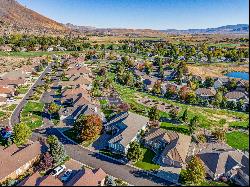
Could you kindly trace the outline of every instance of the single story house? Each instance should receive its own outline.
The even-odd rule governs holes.
[[[200,159],[201,159],[205,166],[206,172],[209,176],[215,180],[217,180],[221,177],[226,177],[233,180],[237,183],[244,186],[248,186],[249,184],[249,157],[240,151],[230,148],[226,149],[219,149],[209,150],[205,149],[201,151],[198,155]]]
[[[191,137],[183,134],[172,131],[159,128],[153,128],[148,131],[143,139],[144,144],[147,148],[148,147],[154,151],[157,155],[158,159],[156,161],[158,164],[176,167],[180,167],[181,168],[186,162],[186,158],[191,141]]]
[[[247,84],[249,87],[249,80],[239,80],[237,83],[236,91],[238,91],[245,92],[247,88]]]
[[[138,139],[139,134],[141,130],[145,130],[148,124],[149,120],[148,118],[131,112],[122,112],[116,116],[109,122],[105,124],[104,125],[106,131],[111,131],[111,133],[115,136],[108,142],[108,146],[111,151],[116,152],[122,154],[126,154],[130,143]]]
[[[5,181],[7,178],[15,179],[20,175],[27,171],[40,156],[41,152],[41,148],[42,146],[40,142],[36,141],[37,142],[29,143],[23,148],[19,148],[14,144],[6,148],[4,148],[0,146],[0,156],[1,160],[0,165],[0,183]]]
[[[217,91],[213,88],[198,88],[195,92],[198,97],[202,99],[206,99],[210,100],[215,96],[216,92]]]
[[[72,77],[70,76],[77,75],[90,75],[91,73],[91,71],[85,66],[81,67],[77,67],[68,69],[65,73],[66,75]]]
[[[0,86],[12,86],[14,88],[19,87],[17,86],[24,85],[26,83],[25,79],[20,78],[18,79],[12,79],[6,78],[4,79],[0,79]]]
[[[214,85],[213,86],[216,90],[222,87],[227,85],[229,83],[230,79],[229,78],[225,78],[221,77],[216,79],[215,80]]]
[[[154,85],[157,81],[158,79],[157,78],[146,75],[145,74],[142,78],[143,84],[144,89],[148,91],[152,90]]]
[[[225,98],[229,101],[233,101],[237,102],[241,100],[243,100],[242,110],[243,108],[243,110],[247,110],[249,107],[249,98],[245,92],[235,91],[231,91],[233,92],[229,92],[225,94]]]
[[[104,182],[107,175],[101,168],[97,169],[93,169],[84,168],[84,169],[77,170],[75,174],[75,171],[72,178],[67,182],[63,182],[57,177],[50,175],[41,176],[38,172],[36,172],[19,183],[18,186],[104,186]]]

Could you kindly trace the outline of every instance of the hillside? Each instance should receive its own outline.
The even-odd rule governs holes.
[[[36,12],[25,7],[20,4],[15,0],[0,0],[0,16],[1,28],[0,32],[3,34],[4,33],[19,32],[23,33],[42,34],[60,34],[67,33],[71,30],[59,23],[44,16],[39,14]]]
[[[173,29],[161,30],[162,32],[170,34],[248,34],[249,32],[249,25],[247,24],[239,24],[235,25],[228,25],[215,28],[199,29],[195,29],[179,30]]]

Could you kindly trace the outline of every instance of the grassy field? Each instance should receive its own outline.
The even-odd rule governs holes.
[[[141,148],[143,151],[143,158],[134,164],[137,167],[141,168],[145,170],[151,170],[156,169],[156,170],[160,168],[160,166],[154,163],[152,160],[155,156],[155,153],[149,149],[145,148],[146,147],[141,147]]]
[[[234,148],[238,149],[243,150],[249,149],[249,135],[245,133],[237,131],[232,132],[228,133],[226,135],[226,140],[227,144]]]
[[[162,122],[160,126],[162,128],[167,130],[171,130],[184,134],[188,135],[190,134],[189,131],[188,127],[185,125],[175,125],[171,123],[166,122]]]
[[[27,124],[31,129],[34,129],[41,126],[43,124],[42,115],[43,109],[45,104],[37,102],[33,102],[29,101],[24,107],[21,113],[21,122],[23,122]]]
[[[24,52],[6,52],[0,51],[0,56],[5,56],[20,57],[37,57],[45,55],[59,54],[63,54],[70,53],[73,51],[58,51],[52,52],[40,51]]]
[[[147,110],[150,109],[136,102],[136,97],[146,97],[151,98],[157,101],[160,101],[180,107],[181,111],[180,110],[179,116],[181,116],[184,111],[184,110],[188,108],[188,116],[189,120],[196,115],[199,117],[200,125],[200,127],[209,129],[213,129],[215,127],[220,127],[224,126],[218,122],[222,119],[226,119],[228,123],[229,121],[234,122],[236,117],[238,121],[237,123],[245,124],[248,123],[249,118],[248,114],[240,112],[226,110],[220,109],[215,109],[202,107],[183,104],[175,101],[170,100],[163,98],[159,98],[155,96],[150,95],[146,93],[141,93],[124,86],[117,84],[114,83],[114,86],[117,91],[120,95],[123,100],[131,105],[135,106],[136,108],[135,112],[143,115],[147,115]],[[162,112],[160,113],[161,117],[168,117],[167,113]]]

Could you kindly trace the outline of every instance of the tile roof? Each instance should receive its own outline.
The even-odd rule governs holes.
[[[249,175],[249,158],[248,158],[242,153],[236,150],[232,149],[228,149],[224,150],[216,150],[210,151],[204,150],[198,154],[200,158],[203,162],[209,169],[211,171],[215,174],[220,174],[225,173],[229,171],[235,166],[239,164],[239,165],[243,165],[248,171],[247,170],[246,174]]]
[[[26,82],[25,79],[20,78],[18,79],[12,79],[6,78],[4,79],[0,79],[0,86],[13,85],[20,85],[25,83]]]
[[[229,92],[225,94],[225,97],[228,99],[241,99],[246,98],[246,96],[243,92],[235,91],[231,91],[233,92]]]
[[[28,162],[32,160],[41,154],[41,150],[42,144],[41,146],[40,142],[36,141],[37,142],[27,144],[26,147],[23,148],[19,148],[14,145],[14,144],[9,147],[4,149],[5,148],[0,147],[0,158],[5,158],[0,160],[0,179],[4,178],[13,172],[14,172],[19,168],[24,165]]]
[[[114,121],[114,123],[108,125],[115,125],[118,123],[122,123],[125,127],[125,129],[117,133],[120,133],[115,137],[110,140],[110,142],[115,143],[117,138],[118,137],[122,137],[120,138],[122,139],[118,138],[119,143],[125,147],[127,146],[140,130],[148,123],[149,119],[146,117],[130,112],[122,112],[128,114],[127,117],[123,118],[124,119],[117,121],[119,122]],[[116,117],[120,117],[120,114],[119,116]]]
[[[196,90],[196,94],[202,96],[215,96],[216,92],[213,88],[199,88]]]
[[[159,128],[152,128],[154,129],[150,129],[150,130],[144,138],[147,141],[153,141],[162,140],[166,142],[164,143],[168,143],[162,152],[161,155],[165,157],[166,156],[173,160],[180,162],[185,163],[185,161],[189,147],[191,141],[191,137],[183,134],[172,131]]]
[[[11,94],[15,91],[13,89],[6,87],[0,86],[0,94]]]

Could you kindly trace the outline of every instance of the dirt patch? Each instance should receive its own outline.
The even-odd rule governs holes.
[[[236,71],[245,72],[249,72],[249,65],[240,65],[236,66],[224,64],[218,65],[220,64],[215,64],[217,65],[204,65],[200,66],[194,65],[188,65],[188,69],[191,74],[203,77],[226,77],[223,75],[227,72]]]

